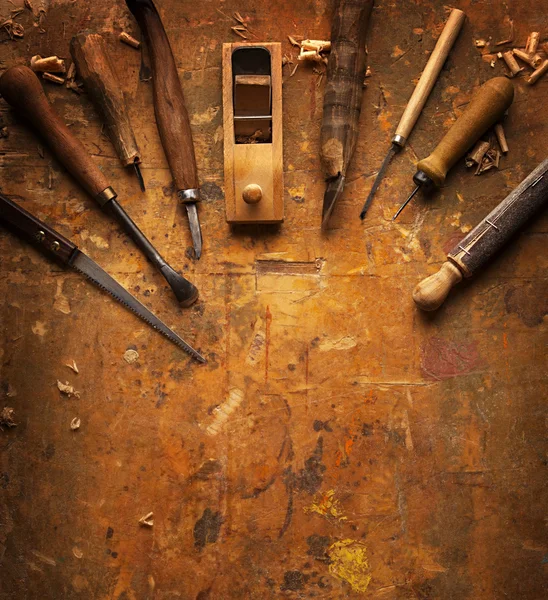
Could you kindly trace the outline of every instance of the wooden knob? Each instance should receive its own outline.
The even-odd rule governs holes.
[[[438,188],[443,185],[447,173],[450,169],[481,136],[493,125],[500,120],[512,102],[514,94],[514,88],[512,82],[506,77],[496,77],[483,84],[472,98],[466,109],[453,125],[438,145],[432,154],[417,164],[417,169],[423,171],[434,183]]]
[[[452,287],[462,280],[463,277],[461,271],[452,262],[446,261],[442,266],[438,272],[428,277],[419,283],[415,288],[413,292],[413,299],[417,306],[423,310],[428,311],[433,311],[440,307],[449,293]]]
[[[262,190],[260,186],[256,184],[249,184],[243,189],[242,194],[243,200],[248,204],[255,204],[259,202],[262,198]]]

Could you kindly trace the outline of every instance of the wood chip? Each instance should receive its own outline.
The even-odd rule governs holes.
[[[76,391],[73,386],[71,386],[68,382],[64,383],[60,382],[62,381],[57,380],[57,386],[60,392],[68,396],[69,398],[72,397],[80,398],[80,392]]]
[[[245,35],[245,33],[241,31],[239,31],[237,27],[231,27],[231,29],[235,34],[244,39],[249,39],[247,35]]]
[[[119,36],[119,40],[124,43],[136,49],[139,49],[141,45],[140,41],[139,41],[132,36],[127,33],[123,31],[122,31]]]
[[[508,153],[509,149],[502,123],[497,123],[494,128],[495,134],[502,153],[504,154]]]
[[[531,74],[527,80],[527,84],[532,85],[541,77],[548,71],[548,59],[546,59],[538,69],[537,69]]]
[[[0,26],[0,28],[4,28],[9,35],[10,39],[19,38],[24,38],[24,27],[20,24],[14,21],[13,18],[11,18],[4,21]],[[12,16],[16,16],[18,14],[17,10],[14,15],[12,11]]]
[[[481,164],[482,159],[489,149],[490,147],[490,143],[485,141],[480,140],[476,144],[472,150],[465,159],[465,163],[468,168],[472,167],[472,166]]]
[[[14,414],[14,409],[10,407],[4,407],[0,415],[0,432],[5,427],[11,428],[17,426],[17,423],[13,420]]]
[[[297,63],[292,70],[289,76],[289,77],[293,77],[293,76],[295,73],[299,65],[299,63]]]
[[[543,61],[542,57],[538,54],[529,54],[525,51],[518,48],[514,48],[512,53],[521,60],[535,69],[539,67]]]
[[[154,523],[153,518],[153,512],[149,512],[148,514],[144,516],[139,519],[139,524],[144,527],[148,527],[152,528]]]
[[[289,35],[287,36],[289,41],[292,45],[300,48],[301,46],[301,44],[291,36]]]
[[[487,44],[487,42],[483,39],[479,39],[475,40],[475,46],[478,48],[484,48]]]
[[[69,368],[78,374],[79,372],[79,370],[74,360],[72,360],[72,364],[68,363],[65,366]]]
[[[80,418],[76,417],[74,418],[73,418],[70,424],[70,428],[74,431],[80,428],[81,422]]]
[[[233,14],[233,18],[238,22],[242,24],[245,24],[245,22],[243,18],[239,12],[234,12]]]
[[[31,69],[35,72],[43,72],[64,73],[66,72],[65,61],[61,59],[57,56],[51,56],[43,58],[39,55],[36,55],[31,58],[30,63]]]
[[[507,65],[510,71],[512,77],[523,71],[523,67],[520,67],[516,60],[512,51],[507,51],[502,54],[502,57]]]
[[[57,84],[62,85],[66,82],[63,78],[59,77],[45,71],[42,75],[43,79],[53,82]]]
[[[532,54],[534,55],[537,51],[540,39],[540,32],[532,32],[528,37],[525,50],[528,54]]]
[[[124,360],[129,364],[133,364],[134,363],[139,359],[139,355],[137,351],[133,349],[129,349],[127,350],[126,350],[123,356]]]

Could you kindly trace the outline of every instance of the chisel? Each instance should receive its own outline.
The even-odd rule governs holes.
[[[453,9],[418,82],[403,114],[393,137],[389,151],[383,162],[360,214],[360,218],[363,220],[377,190],[384,174],[393,156],[404,147],[411,132],[423,109],[449,53],[457,38],[465,19],[465,13],[458,9]]]
[[[83,146],[75,137],[54,111],[48,101],[37,77],[30,69],[24,66],[15,66],[7,70],[0,78],[0,93],[6,101],[34,126],[48,144],[59,160],[73,176],[107,213],[113,216],[120,224],[154,266],[160,271],[172,289],[182,306],[188,307],[198,299],[198,291],[195,286],[172,268],[161,256],[116,200],[116,194],[103,174],[95,164]]]
[[[140,153],[127,111],[123,93],[102,36],[94,33],[81,33],[71,39],[70,51],[80,77],[87,92],[106,125],[106,130],[110,139],[123,166],[133,168],[142,191],[145,191],[144,181],[139,166],[141,162]]]
[[[180,201],[184,204],[188,215],[190,229],[196,258],[200,258],[202,251],[202,234],[196,204],[200,199],[200,195],[193,141],[189,118],[179,77],[171,46],[160,17],[152,0],[126,0],[126,4],[136,19],[142,31],[150,57],[153,87],[154,106],[157,124],[162,144],[177,190]]]
[[[187,343],[134,297],[73,243],[42,221],[5,196],[0,193],[0,219],[9,229],[38,246],[42,252],[51,256],[66,266],[70,266],[87,277],[91,281],[133,312],[144,321],[198,361],[205,363],[205,358]]]
[[[471,277],[501,249],[527,221],[548,205],[548,158],[539,165],[519,185],[449,252],[447,259],[438,272],[430,276],[417,285],[413,293],[413,299],[418,307],[426,311],[435,310],[442,304],[453,286],[465,278]]]
[[[500,120],[513,101],[514,93],[513,83],[504,77],[498,77],[489,80],[479,88],[462,114],[452,126],[431,154],[417,164],[417,171],[413,178],[416,187],[411,194],[398,210],[392,219],[394,221],[422,186],[426,191],[442,186],[449,170],[482,135],[493,125]]]

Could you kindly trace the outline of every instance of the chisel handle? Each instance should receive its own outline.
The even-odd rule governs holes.
[[[500,120],[513,101],[514,89],[512,82],[506,77],[496,77],[488,81],[479,88],[462,114],[456,121],[431,154],[417,164],[417,169],[427,175],[437,187],[442,186],[448,171],[483,134],[493,125]]]
[[[126,105],[121,87],[108,54],[105,42],[101,35],[92,33],[81,33],[71,39],[70,51],[80,77],[83,81],[87,92],[105,123],[109,137],[123,165],[127,166],[140,161],[140,154],[127,112]]]
[[[403,147],[423,109],[452,47],[460,31],[465,20],[465,13],[458,9],[453,9],[448,19],[413,93],[400,120],[392,142]]]
[[[27,66],[14,66],[7,70],[0,78],[0,94],[19,114],[34,126],[51,148],[59,160],[92,197],[96,198],[109,187],[107,179],[95,164],[89,154],[51,107],[45,95],[37,76]]]
[[[197,190],[199,186],[191,127],[182,89],[171,47],[160,17],[152,0],[126,0],[126,4],[136,19],[142,31],[149,52],[152,75],[154,108],[159,132],[163,148],[178,191],[189,190]],[[183,202],[195,202],[200,199],[197,192],[189,195],[178,194]]]

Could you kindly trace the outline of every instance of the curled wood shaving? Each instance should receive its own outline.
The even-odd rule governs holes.
[[[249,39],[248,37],[244,32],[240,31],[238,27],[231,27],[231,29],[235,34],[244,39]]]
[[[64,60],[61,59],[57,56],[51,56],[43,58],[39,55],[34,55],[30,61],[30,65],[31,69],[35,72],[44,72],[65,73],[66,69]]]
[[[65,84],[65,80],[62,78],[47,72],[44,72],[42,75],[43,79],[45,79],[52,82],[61,85]]]
[[[239,12],[234,12],[233,14],[233,18],[238,22],[241,24],[245,24],[245,22],[243,18]]]
[[[80,428],[81,422],[80,418],[76,417],[74,418],[73,418],[70,424],[71,431],[72,430],[74,431]]]
[[[139,519],[139,524],[144,527],[148,527],[152,528],[154,524],[153,516],[153,512],[149,512],[149,513]]]
[[[0,28],[4,28],[9,35],[10,39],[19,38],[24,38],[24,27],[20,24],[14,21],[13,18],[11,18],[4,21],[0,26]]]
[[[76,391],[73,386],[71,386],[68,382],[64,383],[60,382],[62,381],[57,380],[57,386],[60,392],[68,396],[69,398],[72,397],[80,398],[80,392]]]
[[[123,32],[120,33],[119,38],[120,41],[136,49],[139,49],[141,44],[140,41],[139,41],[132,36],[127,33],[123,31]]]
[[[133,349],[129,349],[127,350],[126,350],[123,356],[124,360],[129,364],[133,364],[134,363],[139,359],[139,355],[137,351]]]
[[[3,430],[3,427],[11,428],[17,426],[17,424],[13,418],[15,412],[13,408],[9,407],[4,407],[0,415],[0,430]]]
[[[287,36],[289,41],[292,45],[300,48],[301,46],[301,44],[291,36],[289,35]]]

